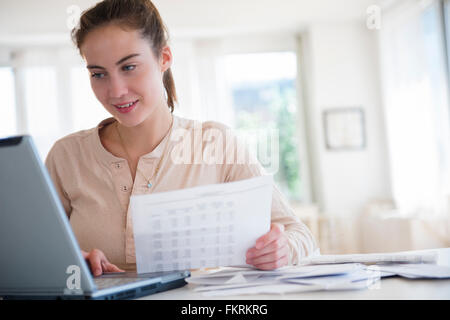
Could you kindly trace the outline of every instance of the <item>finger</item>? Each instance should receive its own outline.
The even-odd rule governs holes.
[[[94,276],[101,276],[103,267],[102,269],[101,259],[100,255],[94,253],[89,256],[89,260],[91,268],[91,272],[92,272]]]
[[[247,259],[248,258],[254,258],[265,255],[269,253],[274,252],[281,249],[282,248],[287,245],[288,242],[286,237],[285,236],[281,236],[277,239],[276,239],[270,243],[266,246],[259,250],[254,247],[249,249],[246,254]]]
[[[265,263],[261,264],[255,265],[255,267],[261,270],[272,270],[280,268],[287,265],[288,263],[288,259],[287,255],[274,262]]]
[[[275,251],[258,257],[247,259],[247,262],[250,262],[250,264],[255,266],[257,265],[275,262],[281,259],[285,256],[287,256],[289,250],[287,246],[285,246]]]
[[[107,262],[105,264],[104,272],[124,272],[126,271],[119,268],[115,265],[111,263]]]
[[[270,231],[256,240],[256,244],[255,245],[256,249],[261,249],[266,246],[266,245],[279,237],[284,231],[284,225],[276,223],[272,223]]]

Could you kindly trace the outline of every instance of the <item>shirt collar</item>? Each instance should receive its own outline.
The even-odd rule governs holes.
[[[91,141],[94,149],[102,161],[103,161],[109,164],[113,164],[119,162],[123,162],[127,160],[116,156],[107,150],[105,148],[101,142],[99,134],[100,129],[107,125],[117,121],[115,118],[111,117],[101,121],[94,129],[94,133]],[[170,143],[170,137],[169,133],[173,133],[179,125],[179,117],[174,115],[173,116],[173,123],[172,128],[169,132],[155,148],[149,153],[142,156],[141,158],[146,159],[144,160],[151,159],[160,158],[165,148],[166,153],[170,150],[169,145],[166,149],[166,143]]]

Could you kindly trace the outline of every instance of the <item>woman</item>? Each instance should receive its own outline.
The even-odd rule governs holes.
[[[200,123],[172,115],[176,98],[175,87],[171,72],[172,54],[167,42],[167,31],[156,8],[149,0],[105,0],[82,14],[79,26],[72,31],[73,38],[89,70],[92,89],[99,101],[112,117],[101,122],[97,127],[72,134],[57,141],[49,153],[46,163],[85,258],[89,262],[92,273],[96,276],[102,273],[136,269],[132,224],[128,206],[131,194],[153,193],[201,185],[240,180],[263,174],[262,166],[255,162],[235,163],[221,161],[209,162],[201,161],[175,162],[171,154],[175,146],[172,136],[175,132],[183,132],[185,136],[195,134],[195,128],[200,128],[204,135],[209,129],[227,135],[227,128],[219,123],[213,122]],[[295,263],[315,249],[314,240],[306,226],[299,221],[289,208],[279,191],[275,188],[272,207],[272,222],[270,231],[257,240],[254,247],[249,249],[246,257],[247,263],[263,270],[268,270]],[[223,157],[235,154],[236,144],[225,144]]]

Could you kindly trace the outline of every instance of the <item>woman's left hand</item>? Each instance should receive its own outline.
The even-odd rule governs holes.
[[[271,270],[279,268],[288,264],[288,256],[289,252],[287,236],[284,231],[284,225],[272,222],[270,231],[256,240],[255,246],[249,249],[246,254],[246,263],[262,270]]]

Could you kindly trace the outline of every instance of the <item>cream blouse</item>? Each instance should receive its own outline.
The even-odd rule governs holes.
[[[161,192],[203,185],[241,180],[265,174],[264,169],[237,140],[228,127],[216,122],[201,122],[174,116],[173,128],[153,151],[140,157],[134,183],[126,160],[115,156],[105,149],[99,137],[99,129],[117,120],[109,118],[101,122],[97,127],[71,134],[57,141],[49,152],[45,162],[68,217],[73,231],[82,250],[89,251],[95,248],[103,251],[110,262],[123,269],[136,270],[135,250],[129,202],[130,195]],[[289,264],[296,264],[301,259],[316,250],[316,243],[310,231],[295,215],[280,191],[274,185],[271,216],[271,221],[284,224],[289,241]],[[152,187],[148,189],[145,177],[152,177],[164,151],[159,170],[152,180]]]

